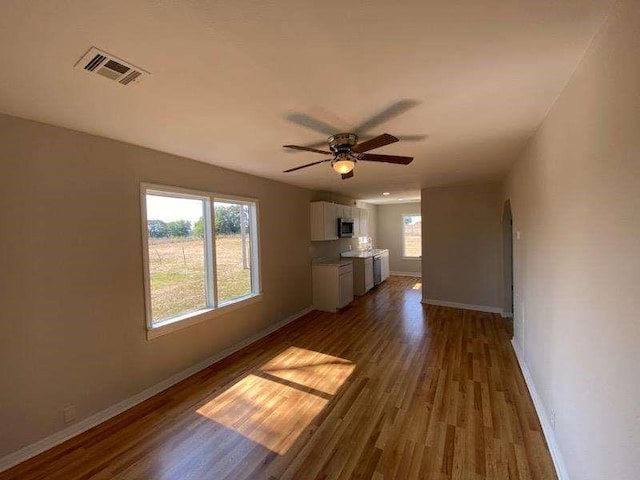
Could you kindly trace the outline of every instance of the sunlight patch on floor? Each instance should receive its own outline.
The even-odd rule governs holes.
[[[422,288],[422,283],[420,282],[418,282],[414,284],[412,288],[414,290],[421,290]]]
[[[206,417],[281,455],[285,454],[353,372],[356,365],[347,360],[317,352],[296,347],[290,347],[198,409],[197,413]]]
[[[271,375],[327,394],[334,395],[354,370],[355,365],[350,361],[337,357],[297,347],[291,347],[262,366],[260,370]]]
[[[322,397],[251,374],[227,390],[215,399],[199,409],[198,413],[226,427],[234,430],[251,440],[281,455],[287,452],[290,447],[318,413],[322,410],[328,401]]]

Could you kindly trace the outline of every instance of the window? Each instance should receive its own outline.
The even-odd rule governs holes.
[[[168,319],[205,308],[210,304],[207,295],[210,290],[211,280],[207,267],[209,257],[204,238],[196,233],[200,221],[205,217],[206,199],[201,197],[169,196],[161,192],[148,192],[146,196],[147,213],[149,292],[151,299],[151,323],[155,324]]]
[[[233,306],[256,299],[260,293],[258,257],[257,218],[257,204],[255,200],[231,197],[170,187],[142,184],[141,189],[145,275],[147,325],[150,338],[208,318]]]
[[[252,274],[255,270],[252,260],[252,253],[254,246],[252,240],[254,209],[249,202],[244,202],[221,200],[216,199],[214,204],[217,284],[218,299],[222,304],[251,294],[255,289],[256,275]]]
[[[417,214],[406,214],[402,216],[403,221],[402,225],[403,231],[403,257],[408,258],[421,258],[421,234],[422,222],[421,215]]]

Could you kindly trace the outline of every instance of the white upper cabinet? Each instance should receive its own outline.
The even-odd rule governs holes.
[[[346,218],[354,219],[354,211],[358,210],[356,209],[358,208],[347,206],[346,206],[344,211],[345,215],[345,219]]]
[[[341,206],[328,202],[312,202],[310,207],[311,241],[338,240],[338,218],[340,218],[340,213],[338,209]]]
[[[362,236],[360,232],[361,231],[360,226],[360,211],[361,209],[354,207],[352,209],[352,217],[351,217],[354,221],[354,237],[358,237]]]
[[[336,205],[338,214],[338,218],[353,218],[352,207],[344,205],[338,205],[340,204]]]
[[[365,209],[359,209],[359,231],[358,236],[364,237],[371,236],[370,232],[369,223],[369,211]]]
[[[334,240],[338,239],[338,218],[354,219],[354,237],[362,237],[371,236],[369,222],[369,211],[365,209],[321,201],[311,203],[311,240],[315,241]]]

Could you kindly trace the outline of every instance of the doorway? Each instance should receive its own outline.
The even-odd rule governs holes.
[[[513,326],[514,298],[513,263],[513,219],[510,200],[507,200],[504,205],[503,212],[503,270],[504,286],[503,290],[504,294],[504,316],[509,318],[512,328]],[[513,328],[510,329],[513,337]]]

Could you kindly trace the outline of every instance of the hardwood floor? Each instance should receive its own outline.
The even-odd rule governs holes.
[[[552,463],[534,408],[510,345],[506,322],[497,315],[420,304],[421,290],[418,278],[391,277],[388,281],[338,314],[314,312],[115,418],[0,475],[0,479],[242,479],[249,478],[282,479],[556,479]]]

